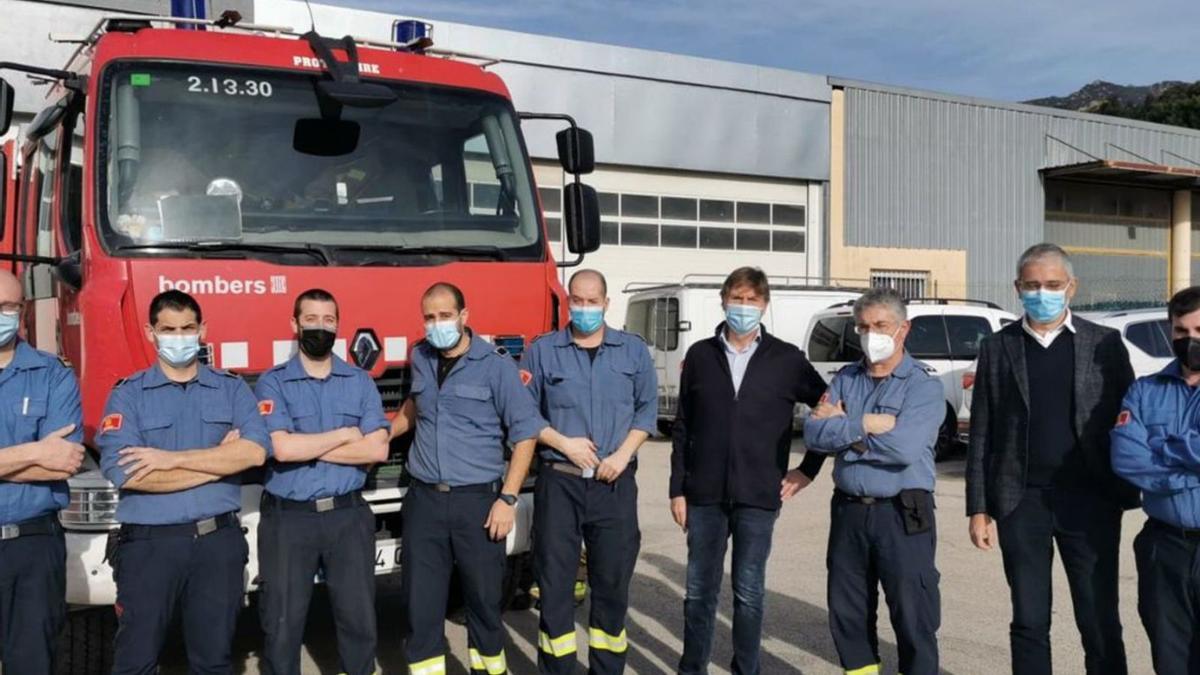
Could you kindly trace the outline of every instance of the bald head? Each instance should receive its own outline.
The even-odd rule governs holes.
[[[24,302],[23,284],[10,272],[6,270],[0,270],[0,305],[18,303]]]
[[[607,284],[606,279],[603,274],[596,270],[592,269],[581,269],[573,274],[568,283],[568,293],[574,294],[577,289],[582,291],[584,286],[591,290],[598,290],[600,297],[607,297]]]

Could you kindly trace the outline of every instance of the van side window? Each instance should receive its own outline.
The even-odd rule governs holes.
[[[654,343],[657,347],[666,351],[673,351],[679,348],[679,299],[671,297],[666,298],[659,298],[656,304],[654,320],[655,324],[655,330]]]
[[[66,254],[76,251],[81,247],[82,215],[82,187],[84,143],[84,117],[82,105],[78,105],[74,112],[68,112],[64,121],[62,155],[61,163],[63,176],[60,217],[61,235]]]
[[[942,316],[938,315],[914,317],[911,321],[911,328],[905,344],[906,349],[912,357],[919,359],[948,359],[950,353],[945,324]]]
[[[985,338],[992,333],[991,325],[986,318],[974,316],[946,316],[945,319],[951,359],[974,360],[978,356],[980,345]]]
[[[629,303],[626,314],[625,325],[625,331],[641,336],[651,347],[655,346],[652,320],[654,300],[640,300]]]
[[[846,317],[830,317],[817,321],[812,330],[807,347],[807,355],[810,361],[817,362],[835,362],[840,360],[843,337],[848,321]]]
[[[1139,349],[1151,357],[1160,358],[1170,358],[1174,356],[1168,336],[1171,330],[1169,321],[1162,319],[1158,320],[1132,323],[1125,328],[1125,337]]]

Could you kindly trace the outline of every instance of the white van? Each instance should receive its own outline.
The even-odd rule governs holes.
[[[681,370],[685,354],[692,344],[712,336],[724,318],[719,292],[725,277],[721,275],[691,274],[676,283],[630,283],[623,291],[629,294],[624,329],[643,337],[651,349],[658,379],[658,418],[660,432],[669,434],[676,410]],[[827,280],[791,277],[771,277],[771,300],[762,321],[766,330],[775,336],[802,348],[810,319],[817,311],[858,298],[862,291],[863,281]]]
[[[904,347],[912,356],[929,366],[942,383],[946,401],[946,411],[936,450],[938,459],[945,457],[959,438],[959,412],[963,405],[964,374],[972,370],[983,338],[1018,318],[994,304],[982,301],[939,299],[912,299],[907,301],[907,314],[912,326]],[[820,374],[828,381],[843,367],[862,358],[859,336],[855,333],[851,303],[820,312],[813,318],[805,344],[808,357]]]

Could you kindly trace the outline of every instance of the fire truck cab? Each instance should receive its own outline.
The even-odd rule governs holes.
[[[578,179],[593,168],[592,137],[566,116],[544,115],[570,124],[557,137],[562,168],[576,178],[564,188],[564,231],[575,260],[556,264],[551,255],[518,115],[502,80],[476,59],[437,54],[425,31],[404,25],[405,42],[385,43],[297,34],[288,28],[246,25],[227,15],[215,21],[141,15],[102,19],[63,70],[0,62],[0,67],[50,81],[47,107],[2,147],[0,158],[0,264],[23,280],[27,294],[24,337],[34,346],[69,360],[80,378],[87,442],[94,437],[106,398],[115,381],[155,362],[154,348],[142,335],[150,299],[171,287],[193,294],[203,307],[209,333],[203,359],[249,380],[296,352],[289,322],[294,297],[310,287],[325,288],[338,298],[342,319],[334,352],[372,374],[390,415],[407,395],[409,350],[424,335],[418,297],[434,281],[452,281],[465,291],[475,331],[517,359],[530,339],[565,322],[566,302],[555,268],[577,263],[600,244],[596,192]],[[71,482],[71,504],[61,515],[68,541],[68,602],[79,607],[112,605],[116,591],[104,551],[119,496],[92,463]],[[377,572],[397,571],[401,505],[407,482],[403,461],[408,439],[396,439],[391,460],[375,468],[366,495],[377,518]],[[528,553],[533,497],[528,489],[508,546],[514,589]],[[260,485],[249,475],[243,487],[242,522],[253,550]],[[0,79],[0,137],[12,121],[12,87]],[[255,588],[256,554],[251,553],[246,587]]]

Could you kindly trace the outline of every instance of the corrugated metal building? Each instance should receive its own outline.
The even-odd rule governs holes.
[[[1025,246],[1047,239],[1072,250],[1081,282],[1078,306],[1114,306],[1162,302],[1168,292],[1168,276],[1185,277],[1185,270],[1169,273],[1168,252],[1172,220],[1195,222],[1190,204],[1181,214],[1174,203],[1177,192],[1188,201],[1197,179],[1186,171],[1200,169],[1200,131],[1023,105],[976,99],[831,78],[833,142],[830,221],[831,273],[842,274],[870,269],[876,278],[904,270],[926,276],[929,294],[987,299],[1011,304],[1015,260]]]

